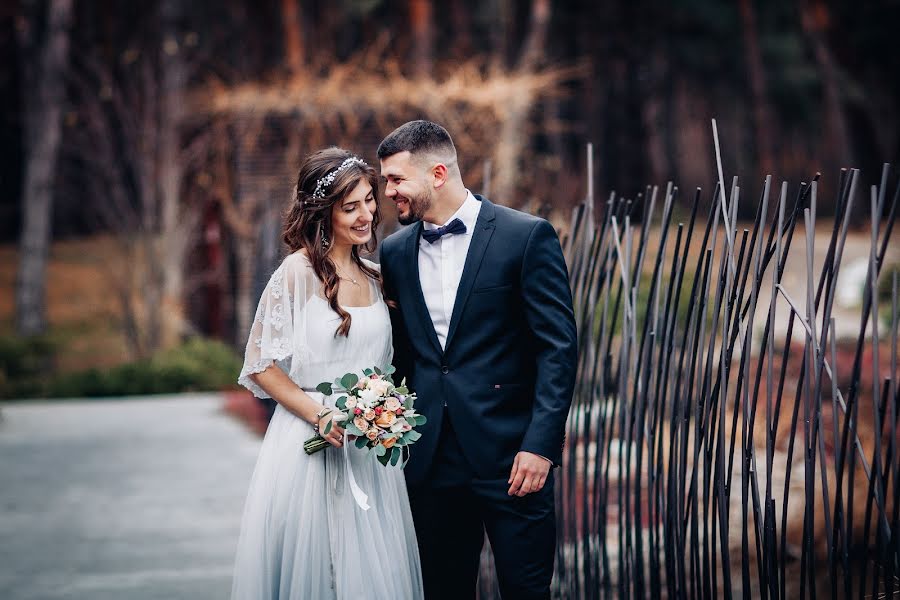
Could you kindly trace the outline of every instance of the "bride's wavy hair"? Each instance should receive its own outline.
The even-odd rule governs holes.
[[[306,252],[316,275],[323,284],[325,298],[329,305],[342,319],[336,331],[335,336],[348,336],[353,317],[338,304],[339,275],[329,253],[333,239],[332,230],[332,208],[350,194],[361,180],[366,180],[371,186],[376,199],[376,206],[371,227],[372,237],[362,248],[369,254],[373,253],[377,245],[376,231],[380,221],[380,203],[377,173],[373,167],[361,162],[352,163],[336,174],[331,182],[324,186],[324,194],[313,195],[319,182],[337,170],[346,160],[355,157],[352,153],[342,148],[331,147],[316,152],[307,157],[300,166],[292,203],[286,213],[282,239],[292,253],[302,249]],[[352,259],[364,273],[382,287],[382,281],[380,273],[366,265],[360,257],[360,245],[354,245],[351,250]]]

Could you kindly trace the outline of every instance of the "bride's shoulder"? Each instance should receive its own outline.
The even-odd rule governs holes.
[[[300,249],[286,256],[281,263],[282,268],[301,271],[304,270],[313,270],[312,264],[308,255],[305,249]]]
[[[380,264],[374,262],[370,260],[365,258],[361,258],[361,261],[368,267],[380,273],[381,269]]]
[[[286,256],[276,271],[276,273],[281,272],[282,276],[287,276],[292,282],[302,282],[307,286],[314,286],[317,279],[311,262],[305,250],[301,249]]]

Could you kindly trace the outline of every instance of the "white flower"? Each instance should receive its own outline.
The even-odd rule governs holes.
[[[379,399],[379,394],[375,390],[371,389],[365,389],[360,392],[359,397],[362,403],[367,406],[371,406]]]
[[[389,397],[385,403],[385,408],[390,411],[393,412],[397,411],[401,406],[400,402],[397,398],[393,397]]]
[[[385,396],[388,392],[390,385],[387,381],[379,379],[371,380],[370,381],[368,388],[376,392],[380,396]]]
[[[404,418],[399,418],[391,425],[390,430],[391,432],[395,433],[403,431],[407,431],[409,429],[404,429],[405,427],[409,427],[408,423]]]
[[[355,408],[357,405],[357,400],[356,398],[352,396],[348,396],[346,402],[345,400],[345,404],[346,408],[351,409]]]
[[[404,411],[403,416],[405,417],[409,417],[416,416],[416,411],[413,409],[408,409]]]

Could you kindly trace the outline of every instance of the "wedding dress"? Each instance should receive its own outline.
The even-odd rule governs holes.
[[[236,600],[362,599],[411,599],[423,597],[419,557],[403,472],[399,467],[381,466],[374,454],[346,443],[342,449],[331,447],[310,456],[303,451],[303,442],[314,434],[312,426],[278,405],[268,428],[250,484],[236,556],[232,596]],[[336,395],[326,398],[314,391],[317,384],[374,366],[387,367],[392,359],[392,339],[388,311],[377,285],[369,279],[371,306],[343,307],[353,318],[348,338],[334,335],[340,319],[324,299],[321,285],[304,253],[289,255],[271,277],[257,309],[239,382],[261,398],[269,396],[248,377],[274,364],[317,401],[332,405]],[[367,497],[362,503],[352,488]]]

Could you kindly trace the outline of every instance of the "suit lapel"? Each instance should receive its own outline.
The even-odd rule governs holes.
[[[414,225],[406,241],[405,256],[405,264],[407,271],[410,275],[408,279],[411,283],[408,289],[412,297],[413,310],[425,334],[438,354],[443,353],[429,313],[425,301],[420,278],[418,264],[419,243],[423,226],[421,221]]]
[[[449,348],[468,300],[486,250],[488,246],[495,228],[494,219],[494,206],[484,197],[476,196],[482,203],[472,235],[472,239],[467,254],[455,301],[444,352]]]

